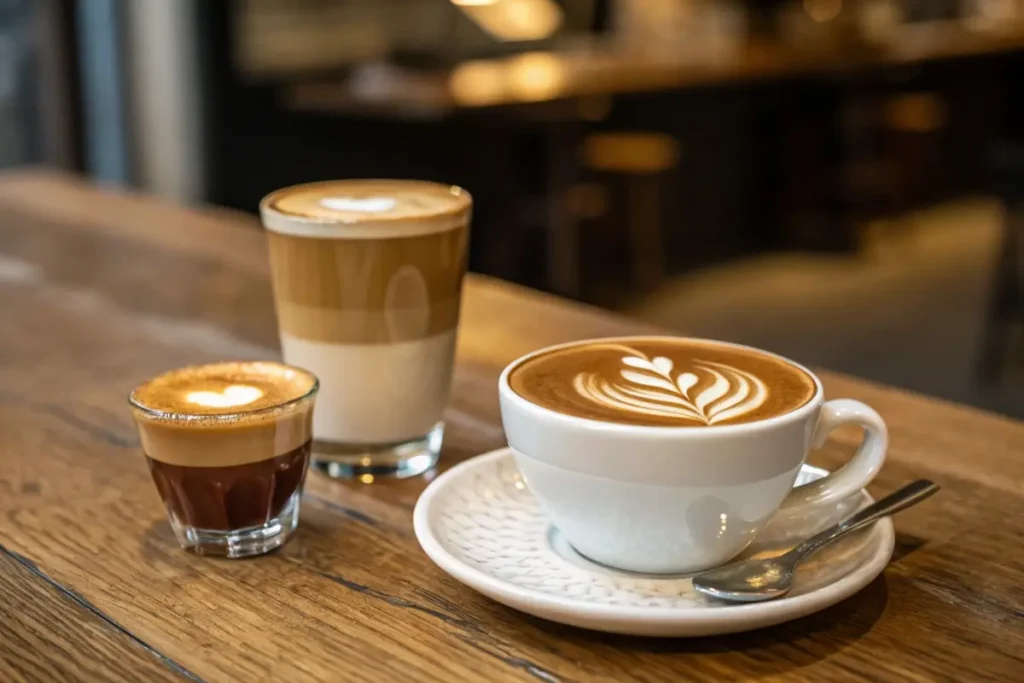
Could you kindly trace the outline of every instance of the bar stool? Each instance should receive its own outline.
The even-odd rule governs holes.
[[[633,286],[642,290],[651,289],[662,281],[665,272],[662,221],[662,200],[661,180],[664,174],[677,166],[680,154],[678,142],[671,135],[651,132],[603,132],[590,135],[583,142],[582,153],[584,166],[587,170],[615,174],[624,179],[626,201],[625,226],[629,247],[630,278]]]
[[[939,137],[947,126],[948,115],[946,102],[940,94],[932,92],[914,92],[896,95],[885,101],[883,109],[883,134],[886,139],[884,146],[893,168],[890,174],[895,210],[902,211],[930,203],[937,186],[941,186],[944,180],[941,174],[943,166],[939,148]]]
[[[1004,205],[1005,214],[1002,241],[996,263],[978,367],[978,374],[983,381],[994,382],[1007,370],[1014,357],[1012,347],[1016,335],[1018,350],[1016,359],[1020,360],[1024,334],[1024,143],[1003,141],[997,143],[990,158],[994,189]]]
[[[874,163],[870,165],[871,174],[863,180],[871,183],[872,206],[868,213],[869,219],[886,218],[877,222],[874,231],[877,235],[867,235],[868,241],[875,242],[872,237],[913,236],[918,227],[913,220],[901,218],[910,212],[933,203],[946,182],[940,139],[946,129],[948,120],[947,104],[941,94],[933,92],[905,92],[889,96],[879,103],[877,130],[878,141]]]

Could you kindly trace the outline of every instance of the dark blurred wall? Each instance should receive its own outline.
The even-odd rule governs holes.
[[[0,0],[0,167],[32,163],[45,163],[70,168],[77,168],[80,158],[80,130],[77,61],[77,42],[74,32],[74,0]]]
[[[43,133],[40,123],[35,28],[35,7],[32,0],[0,0],[0,167],[7,167],[41,160]]]

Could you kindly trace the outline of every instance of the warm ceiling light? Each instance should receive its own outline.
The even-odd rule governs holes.
[[[804,0],[803,5],[806,13],[815,21],[821,23],[826,23],[835,19],[841,12],[843,8],[843,0]]]
[[[499,104],[508,101],[537,101],[558,97],[563,93],[567,78],[567,69],[564,61],[549,53],[539,52],[528,52],[503,60],[485,60],[465,62],[455,69],[448,82],[453,98],[461,104],[473,106],[485,106]]]
[[[460,104],[482,106],[497,104],[503,99],[505,91],[505,68],[501,63],[485,61],[468,61],[462,63],[454,70],[449,79],[449,86],[453,96]]]
[[[522,101],[537,101],[557,97],[562,91],[566,78],[566,69],[563,61],[548,53],[525,53],[509,60],[507,64],[507,83],[512,94]]]
[[[564,14],[559,5],[552,0],[492,0],[485,2],[478,0],[452,0],[466,15],[483,30],[495,39],[508,42],[541,40],[552,36],[561,26],[564,20]]]

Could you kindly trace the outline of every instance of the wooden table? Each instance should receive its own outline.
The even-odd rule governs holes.
[[[651,640],[586,632],[521,615],[462,587],[436,568],[417,547],[410,514],[426,477],[367,486],[311,476],[297,538],[275,555],[248,561],[219,561],[195,557],[178,550],[143,460],[124,399],[130,387],[161,369],[218,358],[276,356],[276,336],[262,237],[253,220],[233,213],[181,209],[141,196],[97,191],[68,177],[40,173],[0,176],[0,674],[0,680],[399,680],[809,680],[1022,680],[1024,670],[1024,423],[831,374],[824,375],[828,395],[860,398],[874,405],[892,425],[891,459],[872,489],[883,493],[921,475],[942,484],[943,494],[897,517],[897,552],[887,572],[857,596],[816,615],[779,627],[732,637],[689,640]],[[531,348],[573,338],[641,330],[635,322],[475,276],[468,283],[442,469],[502,443],[495,380],[503,364]],[[815,462],[834,465],[849,454],[858,435],[841,431]]]

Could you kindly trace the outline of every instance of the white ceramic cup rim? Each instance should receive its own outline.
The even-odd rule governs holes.
[[[717,439],[733,435],[755,432],[803,420],[810,414],[818,410],[823,402],[823,386],[816,374],[804,366],[783,356],[753,346],[704,338],[667,335],[636,335],[601,338],[591,338],[563,343],[538,349],[518,358],[505,367],[499,378],[499,393],[533,418],[553,421],[569,427],[576,427],[644,438],[703,439]],[[741,349],[779,360],[806,373],[815,384],[815,393],[806,403],[791,411],[762,419],[737,424],[717,425],[708,427],[636,425],[598,420],[565,414],[530,401],[513,390],[509,383],[509,376],[517,367],[534,358],[553,351],[594,343],[652,341],[660,340],[685,341]]]

